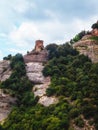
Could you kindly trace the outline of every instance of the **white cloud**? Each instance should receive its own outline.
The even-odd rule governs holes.
[[[36,25],[32,22],[23,22],[20,26],[20,27],[16,29],[9,34],[9,39],[14,43],[19,46],[26,46],[30,44],[32,44],[30,43],[34,41],[32,40],[35,40],[39,38],[39,40],[42,36],[43,38],[43,34],[41,34],[41,33]]]
[[[46,43],[47,41],[47,43],[56,41],[60,40],[64,40],[63,39],[59,39],[61,36],[62,38],[62,36],[65,31],[64,32],[65,27],[64,29],[64,24],[63,24],[58,21],[52,20],[54,21],[49,21],[41,23],[43,24],[31,22],[23,22],[20,26],[20,27],[16,29],[9,34],[9,39],[10,39],[12,43],[16,44],[18,46],[24,47],[25,45],[25,47],[29,45],[33,44],[34,41],[38,39],[43,39]]]
[[[35,7],[36,9],[36,4],[33,2],[28,1],[30,0],[26,1],[28,0],[20,0],[22,1],[18,0],[14,0],[14,2],[13,0],[11,5],[14,10],[19,13],[24,13],[30,8],[34,9]]]
[[[76,34],[83,30],[89,30],[91,28],[92,22],[93,24],[96,20],[96,16],[92,17],[94,18],[90,18],[87,20],[83,20],[76,18],[72,21],[68,23],[65,23],[61,21],[56,19],[56,20],[53,19],[49,21],[48,19],[48,21],[44,21],[44,22],[40,24],[39,22],[23,22],[20,26],[20,27],[13,30],[9,35],[9,39],[10,39],[12,43],[16,44],[17,46],[24,47],[31,46],[29,47],[33,46],[34,41],[38,39],[42,39],[47,43],[53,42],[60,43],[61,43],[67,40],[67,41],[74,37]]]
[[[8,36],[4,33],[0,33],[0,38],[6,38]]]
[[[92,24],[96,22],[98,18],[97,13],[98,15],[98,7],[97,9],[98,1],[96,0],[90,0],[88,4],[88,0],[82,0],[82,4],[77,0],[70,0],[66,1],[64,0],[58,1],[60,0],[52,1],[52,2],[44,0],[0,0],[0,42],[3,43],[1,47],[1,51],[4,53],[8,54],[9,50],[4,52],[7,48],[14,48],[10,50],[13,53],[19,51],[23,50],[22,52],[30,49],[33,48],[34,44],[33,44],[35,40],[39,39],[43,39],[45,42],[45,44],[56,42],[54,43],[63,43],[69,40],[82,30],[89,30]],[[91,7],[95,7],[92,9],[91,11]],[[15,49],[19,48],[19,50]],[[1,55],[2,57],[2,52]]]
[[[25,53],[27,52],[24,50],[11,48],[7,50],[11,53],[17,54],[16,53],[26,54]]]

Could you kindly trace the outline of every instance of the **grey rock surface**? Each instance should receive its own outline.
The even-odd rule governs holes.
[[[48,106],[52,104],[54,104],[58,102],[58,99],[57,98],[53,96],[54,97],[49,97],[46,95],[46,91],[49,86],[51,81],[50,82],[50,77],[46,77],[46,78],[43,76],[42,71],[44,67],[41,63],[39,64],[33,63],[35,64],[31,66],[34,68],[34,70],[32,72],[34,71],[34,73],[31,73],[36,76],[36,75],[40,73],[40,76],[38,77],[33,78],[33,80],[36,80],[32,82],[38,83],[33,87],[33,91],[36,98],[37,95],[39,98],[39,102],[37,102],[47,107]],[[33,66],[37,65],[37,67],[33,67]],[[28,70],[32,71],[31,70],[30,67]],[[36,79],[40,78],[39,79],[39,80]],[[42,84],[37,84],[40,83]],[[29,78],[31,78],[30,76]],[[36,69],[37,68],[39,69]],[[38,82],[39,81],[41,82]]]
[[[42,71],[44,67],[42,63],[36,62],[28,62],[30,63],[26,63],[26,69],[27,75],[30,81],[34,82],[35,83],[43,83],[45,78],[44,77],[42,74]]]
[[[8,94],[4,94],[3,90],[1,88],[0,91],[0,122],[1,122],[8,117],[8,116],[11,111],[13,104],[15,104],[16,100],[16,99],[12,97]]]
[[[47,107],[51,105],[52,104],[56,104],[58,101],[56,97],[51,97],[43,96],[39,99],[39,103]]]
[[[12,72],[10,66],[10,61],[6,60],[2,60],[4,61],[0,61],[0,81],[4,81],[9,78]]]
[[[90,36],[88,35],[86,36],[85,36],[80,40],[74,44],[73,43],[73,47],[79,51],[81,55],[82,54],[83,54],[89,57],[93,63],[97,63],[98,61],[98,42],[95,40],[90,39],[91,35]]]

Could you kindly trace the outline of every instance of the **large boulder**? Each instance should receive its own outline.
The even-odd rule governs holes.
[[[42,73],[43,68],[43,66],[44,68],[43,63],[35,62],[29,62],[31,63],[26,63],[26,69],[27,75],[30,81],[34,82],[35,83],[43,83],[45,78],[44,77]]]

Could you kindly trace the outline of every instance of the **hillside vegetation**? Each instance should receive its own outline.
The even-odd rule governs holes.
[[[12,95],[17,97],[17,105],[13,107],[13,109],[9,116],[5,121],[5,122],[1,127],[0,125],[0,130],[75,130],[73,126],[74,125],[80,128],[80,129],[84,127],[85,127],[85,120],[88,120],[89,124],[89,126],[95,126],[97,130],[98,128],[98,63],[94,64],[93,64],[89,58],[83,55],[79,55],[77,51],[73,49],[68,43],[61,45],[51,44],[46,47],[46,48],[49,52],[49,60],[45,66],[44,70],[43,71],[44,76],[50,76],[51,78],[51,82],[50,86],[47,90],[47,95],[50,96],[54,95],[59,98],[59,102],[56,104],[48,106],[50,107],[45,107],[37,103],[38,101],[38,97],[35,98],[33,93],[31,92],[33,85],[34,84],[30,82],[26,76],[25,64],[23,60],[22,54],[18,54],[10,59],[11,61],[11,67],[13,70],[13,72],[10,78],[0,84],[0,87],[6,90],[7,88]]]

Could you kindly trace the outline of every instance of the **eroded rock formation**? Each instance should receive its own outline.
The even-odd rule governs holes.
[[[17,99],[13,98],[8,94],[4,94],[3,90],[1,88],[0,91],[0,122],[4,123],[1,121],[5,121],[3,120],[6,119],[11,111],[13,104],[15,104],[16,100]]]
[[[27,75],[30,81],[34,82],[36,84],[33,88],[34,95],[39,97],[39,103],[45,106],[49,106],[50,105],[58,102],[58,99],[55,97],[48,97],[46,94],[46,89],[49,87],[50,83],[50,77],[45,78],[42,73],[43,67],[44,69],[43,63],[39,62],[28,62],[30,63],[26,63],[26,69]]]
[[[89,57],[92,61],[92,62],[96,63],[94,62],[98,62],[98,42],[96,40],[92,40],[91,37],[93,35],[87,35],[85,36],[79,41],[74,44],[73,47],[77,49],[80,53],[81,54],[83,54]]]
[[[36,84],[33,88],[34,95],[39,97],[39,103],[45,106],[49,106],[50,105],[58,102],[58,99],[55,97],[48,97],[46,94],[46,89],[49,87],[50,83],[50,77],[46,78],[43,76],[42,71],[44,67],[44,63],[47,62],[48,57],[48,53],[47,50],[44,49],[43,41],[41,40],[37,40],[35,43],[35,49],[26,55],[25,54],[24,59],[26,66],[26,72],[29,79],[31,81]]]
[[[39,83],[43,83],[44,81],[44,76],[42,75],[42,71],[44,67],[43,64],[44,63],[38,62],[28,62],[30,63],[26,63],[26,69],[27,75],[30,81],[31,81],[38,84]]]

